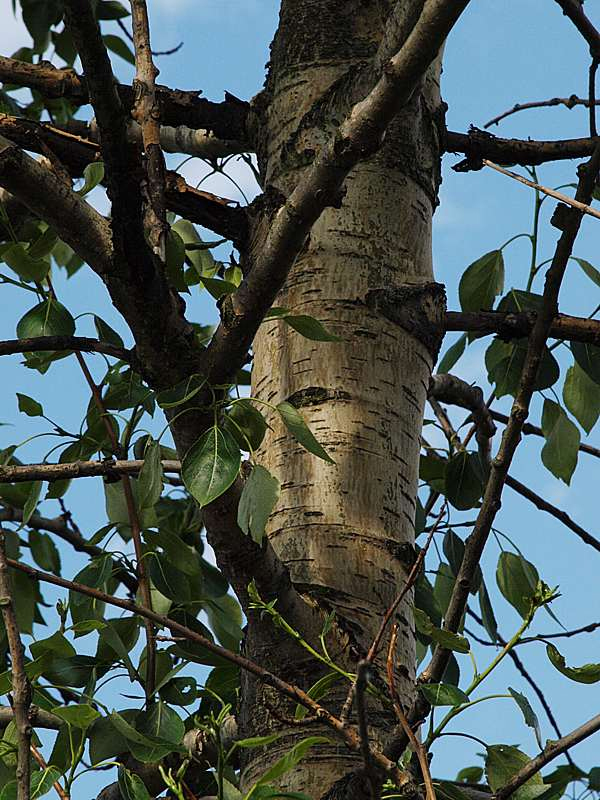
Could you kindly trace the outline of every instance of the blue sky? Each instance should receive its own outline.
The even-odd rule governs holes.
[[[461,131],[484,122],[517,102],[586,93],[588,49],[555,3],[545,0],[481,0],[470,5],[446,45],[443,96],[449,105],[448,128]],[[278,3],[265,0],[155,0],[150,4],[154,48],[164,50],[183,40],[185,45],[176,55],[160,59],[160,82],[183,89],[203,89],[204,96],[219,100],[224,89],[247,100],[261,89],[270,40],[276,25]],[[434,221],[434,259],[436,279],[447,284],[449,308],[458,308],[456,288],[465,266],[517,233],[530,231],[533,201],[532,191],[490,170],[460,175],[449,169],[460,158],[449,155],[444,158],[444,180]],[[497,524],[536,565],[547,584],[559,584],[562,595],[553,608],[567,629],[600,618],[597,556],[568,531],[507,490]],[[89,398],[75,365],[65,360],[53,366],[47,380],[19,366],[19,357],[9,357],[1,362],[0,421],[14,425],[0,430],[0,443],[11,444],[44,429],[36,421],[19,415],[14,392],[18,391],[43,399],[47,415],[69,427],[78,424]],[[527,440],[519,452],[512,472],[546,498],[562,507],[593,534],[597,530],[596,465],[590,457],[582,456],[570,488],[553,478],[539,460],[540,443]],[[599,706],[600,692],[596,686],[580,686],[557,674],[547,661],[542,644],[529,644],[518,651],[546,693],[564,733],[582,722]],[[460,727],[491,742],[518,743],[531,755],[537,750],[532,733],[524,727],[514,703],[498,699],[466,711]],[[524,112],[510,118],[493,131],[503,136],[557,138],[586,135],[586,111],[560,108]],[[56,280],[60,298],[76,313],[94,310],[123,331],[122,323],[107,301],[101,282],[84,270],[70,281]],[[102,524],[103,503],[100,483],[90,479],[76,482],[68,501],[84,534],[90,534]],[[600,301],[597,290],[573,263],[569,268],[560,304],[563,311],[586,316]],[[480,748],[471,741],[451,737],[435,749],[433,773],[452,777],[460,766],[478,762],[474,755]],[[506,637],[518,627],[517,615],[499,596],[493,577],[499,547],[491,540],[483,562],[501,629]],[[509,664],[486,682],[485,693],[504,692],[508,685],[527,694],[540,718],[543,738],[554,736],[535,697]],[[0,338],[13,338],[16,322],[31,305],[25,294],[4,286],[1,299]],[[529,245],[521,239],[506,248],[507,286],[523,286],[529,263]],[[12,23],[11,0],[1,0],[0,54],[7,55],[27,41],[18,21]],[[572,664],[599,660],[599,634],[573,641],[561,640],[560,649]],[[484,344],[473,344],[454,371],[466,379],[485,386]],[[600,222],[587,218],[574,253],[599,267]],[[541,167],[540,182],[554,186],[574,180],[573,164]],[[546,202],[540,259],[551,257],[557,232],[546,223],[554,205]],[[246,166],[233,162],[230,173],[248,196],[257,190]],[[583,767],[596,766],[597,741],[582,743],[573,754]],[[39,461],[54,442],[42,438],[23,448],[21,459]],[[211,191],[239,200],[237,189],[221,175],[204,184]],[[189,305],[191,318],[205,323],[215,316],[206,300],[194,299]],[[193,160],[182,170],[189,181],[197,181],[206,173],[203,164]],[[543,611],[532,630],[550,632],[557,626]],[[82,779],[80,788],[90,795],[106,778]],[[94,335],[88,316],[78,321],[78,333]],[[81,563],[64,553],[65,571],[80,569]],[[122,62],[116,65],[123,80],[131,78],[131,69]],[[585,9],[600,26],[600,15],[588,1]],[[481,669],[491,652],[475,650]],[[59,512],[49,502],[43,509],[49,516]],[[535,402],[532,421],[538,421],[540,404]],[[103,366],[90,355],[87,360],[94,369]],[[589,442],[599,445],[597,431],[592,431]]]

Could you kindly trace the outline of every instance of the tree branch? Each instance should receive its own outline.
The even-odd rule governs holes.
[[[35,705],[29,705],[28,718],[29,722],[32,727],[53,730],[57,730],[64,725],[64,720],[53,714]],[[0,726],[4,727],[15,720],[15,708],[7,706],[0,706]]]
[[[152,60],[148,14],[145,0],[132,0],[132,19],[136,69],[136,76],[133,84],[135,99],[131,114],[140,126],[146,161],[146,171],[147,181],[144,213],[146,234],[156,256],[164,263],[166,259],[166,239],[168,227],[166,217],[165,194],[165,162],[160,142],[159,110],[156,89],[155,80],[159,73]]]
[[[225,102],[218,103],[199,97],[200,91],[189,91],[173,90],[163,86],[157,86],[157,96],[161,123],[174,127],[183,126],[196,130],[211,132],[219,139],[246,142],[245,150],[253,149],[248,142],[249,119],[251,110],[248,103],[225,92]],[[47,98],[65,98],[77,105],[90,103],[87,81],[68,68],[59,69],[45,62],[35,65],[0,56],[0,81],[36,89]],[[116,91],[124,107],[128,110],[133,106],[134,98],[133,87],[116,83]]]
[[[30,750],[32,729],[29,717],[29,710],[31,702],[31,687],[25,671],[24,651],[16,618],[5,549],[4,533],[0,528],[0,605],[10,654],[12,671],[12,689],[14,721],[17,734],[17,764],[16,768],[17,800],[30,800],[30,777],[31,773]]]
[[[360,161],[372,156],[379,149],[387,126],[412,95],[425,72],[436,57],[449,32],[470,0],[428,0],[419,19],[398,52],[385,63],[381,76],[366,98],[355,105],[330,142],[322,149],[274,218],[260,254],[257,258],[250,273],[233,296],[225,300],[222,310],[222,320],[208,348],[208,378],[213,383],[222,383],[243,361],[259,325],[283,284],[313,225],[326,207],[339,205],[342,185],[352,168]]]
[[[576,106],[580,106],[589,107],[589,98],[580,98],[575,93],[568,97],[555,97],[547,100],[539,101],[533,101],[522,103],[517,103],[511,108],[490,120],[484,125],[484,129],[487,129],[493,125],[498,125],[499,122],[511,115],[519,112],[523,110],[557,106],[562,105],[570,110]],[[596,100],[596,105],[600,105],[600,100]]]
[[[482,334],[496,334],[503,340],[528,337],[533,329],[537,316],[536,311],[514,312],[482,311],[476,312],[463,312],[447,311],[445,317],[445,331],[466,331]],[[584,342],[600,346],[600,320],[576,317],[563,314],[558,314],[551,323],[549,337],[569,341]]]
[[[583,138],[548,141],[539,141],[499,138],[472,126],[467,134],[451,131],[444,131],[442,142],[445,151],[449,153],[464,153],[467,159],[453,166],[454,171],[460,172],[482,169],[484,158],[503,164],[536,165],[548,162],[589,157],[594,152],[595,138]]]
[[[48,351],[76,351],[101,353],[112,356],[135,366],[136,357],[132,351],[104,342],[92,338],[72,336],[42,336],[38,337],[0,341],[0,355],[8,355],[27,352]]]
[[[583,10],[583,4],[581,0],[555,0],[562,9],[564,15],[568,17],[588,44],[592,57],[596,58],[600,57],[600,33],[586,15]]]
[[[42,463],[16,466],[0,466],[0,483],[29,481],[34,480],[52,481],[77,478],[102,476],[116,481],[123,475],[137,475],[144,464],[144,460],[134,460],[108,459],[103,461],[81,461],[51,464]],[[171,473],[181,473],[181,462],[176,460],[162,460],[163,471]]]
[[[14,195],[35,214],[49,223],[56,231],[60,238],[68,244],[100,275],[104,276],[109,268],[112,251],[110,227],[104,218],[53,173],[42,166],[9,140],[0,135],[0,184]]]
[[[97,126],[75,120],[68,124],[66,130],[47,123],[0,114],[0,134],[24,149],[43,154],[50,149],[67,168],[72,178],[82,177],[86,165],[102,159],[98,142],[99,135]],[[234,242],[238,249],[244,249],[248,235],[248,223],[246,210],[237,206],[231,207],[229,201],[210,193],[195,189],[187,184],[183,177],[169,170],[166,174],[166,203],[168,208],[193,222],[197,223]],[[131,121],[127,128],[127,138],[137,147],[141,145],[141,131],[137,123]],[[184,141],[195,141],[199,132],[191,131],[188,137],[183,130],[180,137]],[[180,139],[179,129],[169,128],[164,130],[173,132],[174,142]],[[213,146],[209,137],[206,143],[209,149]],[[139,170],[136,179],[141,182],[142,174]],[[164,145],[162,133],[160,143]]]
[[[582,725],[560,739],[549,742],[543,750],[520,769],[505,785],[495,792],[493,800],[505,800],[534,775],[540,771],[542,767],[578,743],[588,738],[600,729],[600,715],[597,715]]]

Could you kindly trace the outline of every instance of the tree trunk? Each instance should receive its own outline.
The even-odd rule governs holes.
[[[414,524],[421,429],[426,392],[435,354],[424,338],[392,321],[394,310],[374,301],[394,288],[423,297],[415,287],[432,284],[431,223],[439,181],[438,118],[441,110],[437,66],[391,127],[379,153],[350,173],[340,209],[328,208],[320,218],[275,305],[317,318],[342,339],[338,343],[308,341],[280,320],[264,322],[255,341],[252,395],[273,404],[286,400],[298,407],[312,430],[336,462],[334,466],[306,452],[289,435],[275,415],[268,420],[273,427],[256,459],[281,480],[281,497],[267,529],[274,548],[288,566],[296,586],[326,612],[333,609],[347,648],[338,658],[355,672],[357,659],[365,655],[390,604],[401,588],[414,555]],[[381,41],[385,20],[394,3],[385,0],[283,0],[279,27],[273,43],[266,87],[260,99],[259,165],[264,184],[288,196],[314,154],[348,112]],[[242,783],[247,787],[294,743],[314,732],[314,728],[287,728],[273,711],[274,697],[245,677],[240,719],[247,735],[283,728],[285,735],[265,753],[250,750]],[[246,646],[251,656],[307,689],[320,676],[314,661],[298,652],[275,631],[267,633],[250,617]],[[333,745],[314,749],[285,779],[287,788],[320,798],[336,779],[361,765],[360,756]],[[406,705],[414,695],[415,663],[414,635],[410,594],[398,610],[397,686]],[[371,704],[369,720],[374,738],[384,744],[393,732],[393,721],[384,710]],[[338,713],[349,686],[341,681],[324,702]],[[405,0],[402,21],[411,22],[422,6],[422,0]],[[386,640],[377,666],[385,664]],[[293,708],[278,708],[293,716]]]

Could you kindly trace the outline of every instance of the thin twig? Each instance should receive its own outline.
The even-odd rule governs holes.
[[[589,98],[581,98],[574,94],[569,97],[556,97],[546,100],[521,103],[517,103],[511,108],[488,121],[484,126],[485,129],[498,124],[507,117],[524,110],[558,106],[562,105],[570,110],[577,106],[589,107]],[[600,100],[596,100],[596,105],[600,104]]]
[[[171,55],[177,52],[184,45],[183,39],[179,44],[169,49],[162,51],[158,51],[150,50],[152,56],[166,56]],[[125,25],[121,19],[117,19],[117,23],[130,42],[134,43],[134,38]]]
[[[42,770],[48,769],[48,765],[39,751],[36,746],[32,743],[30,747],[32,755]],[[65,790],[58,781],[54,781],[53,786],[60,800],[70,800],[68,793]]]
[[[8,569],[8,561],[6,556],[4,531],[0,528],[0,605],[11,659],[12,673],[12,692],[14,719],[17,735],[17,765],[16,770],[17,800],[30,800],[30,777],[31,773],[30,752],[32,729],[29,717],[29,711],[32,695],[30,683],[25,671],[24,652],[16,617]]]
[[[506,484],[512,489],[535,505],[538,509],[549,513],[572,531],[584,542],[596,550],[600,552],[600,541],[583,528],[577,523],[564,511],[551,504],[528,487],[513,477],[509,475],[506,480]]]
[[[590,137],[597,137],[596,112],[596,75],[599,63],[598,58],[593,58],[589,70],[589,109],[590,131]]]
[[[487,159],[483,159],[483,163],[494,170],[544,194],[560,201],[583,213],[591,216],[600,219],[600,212],[593,208],[587,203],[583,203],[551,188],[543,186],[498,165],[492,162]]]

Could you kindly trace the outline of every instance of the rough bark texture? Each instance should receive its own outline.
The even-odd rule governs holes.
[[[275,305],[315,317],[343,339],[338,343],[309,342],[280,321],[264,322],[254,344],[253,395],[272,404],[287,400],[296,406],[336,462],[335,467],[311,455],[293,442],[278,419],[269,419],[273,428],[257,458],[283,482],[280,500],[268,526],[271,543],[286,564],[297,587],[327,611],[333,609],[350,642],[342,658],[351,670],[369,648],[385,611],[400,590],[413,557],[415,507],[420,430],[434,354],[427,331],[412,323],[410,334],[382,304],[370,302],[380,289],[400,289],[396,296],[410,295],[412,303],[435,304],[434,315],[443,309],[443,297],[432,292],[431,221],[439,180],[438,116],[441,112],[437,68],[391,127],[380,152],[349,175],[341,209],[328,209],[320,218]],[[364,79],[365,65],[377,52],[391,1],[284,0],[261,105],[263,112],[258,141],[259,163],[264,185],[288,195],[317,150],[343,118]],[[360,757],[333,746],[315,749],[287,779],[286,787],[318,798],[343,774],[360,767]],[[305,658],[274,631],[266,635],[250,616],[246,646],[250,655],[305,688],[316,679]],[[254,734],[283,725],[272,709],[294,713],[251,681],[245,681],[241,713],[242,727]],[[414,690],[415,664],[411,596],[399,609],[398,689],[408,705]],[[247,787],[294,742],[308,734],[305,729],[290,729],[266,754],[250,751],[243,778]],[[372,704],[368,717],[374,738],[383,742],[393,733],[393,722],[386,712]],[[328,698],[338,712],[348,689],[342,683]],[[423,2],[406,0],[403,13],[412,21]]]

